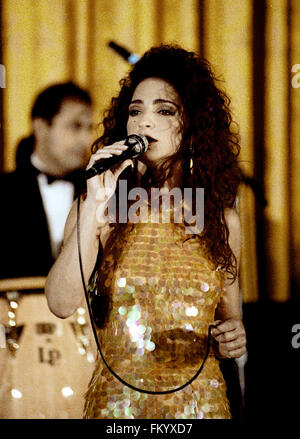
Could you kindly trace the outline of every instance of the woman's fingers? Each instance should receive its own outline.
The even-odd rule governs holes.
[[[239,358],[243,355],[246,354],[247,351],[245,347],[243,347],[238,349],[237,349],[230,352],[229,355],[230,353],[230,358]]]
[[[213,333],[214,338],[218,341],[221,342],[229,342],[235,340],[240,337],[244,335],[243,329],[237,328],[236,329],[216,335]]]
[[[87,169],[89,169],[94,163],[104,159],[112,157],[114,155],[119,155],[129,147],[122,142],[118,142],[112,145],[106,146],[98,150],[91,156]]]
[[[119,155],[129,147],[122,142],[117,142],[111,145],[105,146],[104,147],[97,150],[93,155],[96,157],[100,157],[103,155],[101,154],[110,153],[115,155]]]
[[[229,345],[228,343],[218,343],[218,355],[222,358],[237,358],[241,356],[247,352],[246,347],[246,342],[241,340],[238,341]]]
[[[243,327],[241,320],[235,319],[227,319],[229,320],[222,321],[218,320],[212,323],[211,326],[213,327],[213,331],[219,334],[222,333],[231,331],[237,329],[235,328]]]
[[[220,342],[221,344],[226,345],[227,349],[229,350],[233,350],[241,348],[245,345],[246,341],[246,339],[243,335],[235,340],[228,342]]]
[[[246,353],[246,336],[244,327],[241,320],[235,319],[230,319],[223,322],[221,321],[217,321],[213,322],[212,327],[211,333],[214,338],[215,342],[217,343],[219,355],[224,358],[237,358]]]
[[[245,347],[238,348],[236,349],[230,350],[225,347],[221,347],[219,350],[219,356],[222,358],[238,358],[245,354],[247,352]]]
[[[245,330],[241,320],[234,319],[230,319],[223,322],[219,321],[213,322],[211,325],[212,329],[211,332],[214,337],[220,341],[228,341],[236,339],[239,335],[244,334]]]
[[[97,201],[107,201],[112,196],[115,191],[116,187],[116,182],[119,176],[123,169],[129,165],[126,161],[116,166],[110,170],[108,170],[100,175],[96,175],[87,181],[88,195],[91,194],[93,198],[95,196]],[[114,144],[106,146],[98,150],[91,156],[87,169],[93,166],[96,162],[107,159],[115,155],[119,155],[128,148],[124,141],[114,143]]]

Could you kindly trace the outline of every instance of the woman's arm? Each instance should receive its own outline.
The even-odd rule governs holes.
[[[49,308],[55,315],[62,318],[66,318],[73,314],[80,305],[83,298],[84,292],[80,273],[77,243],[77,232],[76,228],[77,208],[77,199],[73,205],[68,217],[65,228],[65,234],[63,246],[60,254],[50,271],[47,278],[45,288],[45,292]],[[100,228],[96,221],[95,204],[87,198],[83,201],[81,198],[81,213],[80,217],[81,229],[81,252],[83,264],[84,278],[88,281],[96,261],[98,250],[100,235]]]
[[[213,325],[212,333],[217,345],[218,355],[222,358],[238,358],[246,353],[246,336],[244,326],[242,322],[240,307],[240,299],[239,282],[237,277],[233,284],[230,280],[226,280],[225,287],[225,292],[220,301],[216,310],[215,316],[216,320]],[[229,231],[229,244],[237,260],[237,268],[239,271],[241,242],[241,230],[239,218],[236,212],[232,209],[225,210],[225,218]]]
[[[105,216],[105,211],[109,200],[115,191],[117,180],[121,172],[128,166],[132,164],[132,160],[126,160],[121,164],[99,176],[95,176],[87,181],[87,193],[85,199],[81,198],[80,215],[80,239],[84,278],[87,283],[95,266],[100,242],[104,246],[110,231],[110,229]],[[75,201],[70,212],[65,226],[64,241],[61,253],[51,269],[46,280],[45,291],[49,308],[57,317],[66,318],[73,314],[82,302],[84,295],[79,263],[77,237],[77,201]],[[120,154],[128,147],[122,142],[118,142],[100,150],[93,154],[89,163],[88,168],[92,166],[96,161]]]

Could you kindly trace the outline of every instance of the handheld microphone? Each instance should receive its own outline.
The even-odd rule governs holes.
[[[108,43],[109,48],[110,47],[131,65],[135,64],[140,58],[137,54],[131,53],[125,48],[119,45],[112,41]]]
[[[128,147],[127,150],[123,151],[120,155],[116,155],[111,157],[94,163],[92,167],[85,171],[85,178],[87,179],[91,178],[96,175],[99,175],[112,168],[123,161],[127,159],[135,158],[141,156],[147,149],[149,144],[146,136],[133,134],[126,138],[125,143]]]

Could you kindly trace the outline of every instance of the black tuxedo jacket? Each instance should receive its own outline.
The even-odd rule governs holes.
[[[38,172],[30,165],[10,173],[0,175],[0,190],[1,202],[0,225],[0,278],[24,277],[29,276],[46,276],[48,273],[54,261],[52,256],[50,240],[47,221],[39,188],[36,176]],[[73,182],[75,186],[75,197],[83,188],[83,171],[78,171],[73,174]]]

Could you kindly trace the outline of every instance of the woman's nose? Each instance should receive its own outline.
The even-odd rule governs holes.
[[[155,126],[153,118],[150,114],[145,114],[140,118],[139,123],[139,127],[142,128],[153,128]]]

